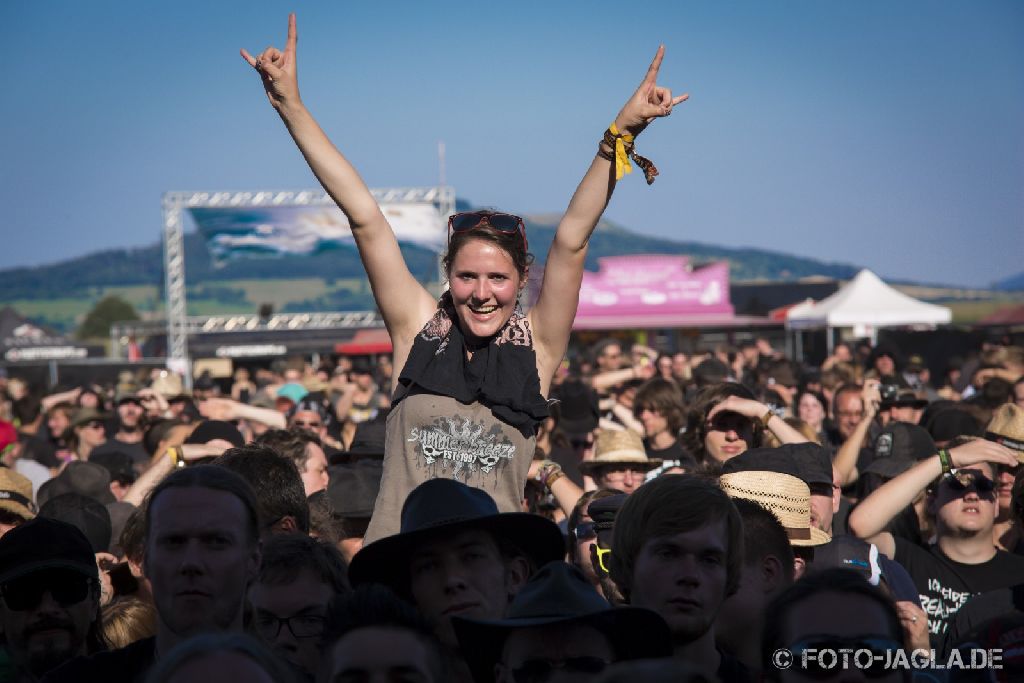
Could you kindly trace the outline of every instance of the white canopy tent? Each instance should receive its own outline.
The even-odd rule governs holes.
[[[800,304],[787,313],[786,328],[792,330],[847,328],[855,328],[857,336],[870,336],[874,341],[878,328],[902,326],[933,326],[951,322],[952,315],[949,308],[923,302],[906,295],[889,286],[871,271],[863,269],[849,282],[832,295],[812,305]],[[832,334],[828,338],[830,352],[832,345]]]

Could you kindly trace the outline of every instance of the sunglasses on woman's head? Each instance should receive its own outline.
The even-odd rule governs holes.
[[[486,211],[457,213],[449,217],[449,235],[482,227],[489,227],[499,232],[512,233],[519,232],[523,240],[524,250],[528,251],[528,244],[526,236],[525,225],[521,217],[505,213]]]

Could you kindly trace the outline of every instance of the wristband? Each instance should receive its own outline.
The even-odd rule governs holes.
[[[952,469],[951,457],[947,449],[939,449],[938,454],[942,468],[942,476],[949,475]]]
[[[172,461],[172,465],[176,468],[181,468],[185,467],[186,463],[179,448],[177,447],[170,447],[166,450],[168,455]]]
[[[772,418],[776,416],[772,409],[769,409],[761,418],[761,423],[765,429],[769,429],[769,424]]]
[[[566,475],[559,464],[551,461],[544,461],[538,471],[536,477],[537,481],[542,483],[546,488],[550,490],[551,485],[560,478]]]

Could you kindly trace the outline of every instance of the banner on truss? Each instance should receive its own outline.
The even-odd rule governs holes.
[[[347,218],[338,208],[325,206],[290,206],[200,207],[190,209],[193,220],[206,241],[214,260],[221,261],[243,257],[272,257],[286,255],[308,255],[337,248],[354,248],[354,240]],[[445,222],[434,203],[381,203],[381,209],[392,228],[400,244],[412,244],[438,252],[444,249],[447,237]]]

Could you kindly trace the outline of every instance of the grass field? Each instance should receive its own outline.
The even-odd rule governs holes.
[[[255,312],[262,303],[272,304],[275,310],[280,310],[287,304],[316,298],[340,290],[363,292],[369,287],[364,279],[338,279],[330,283],[320,278],[293,279],[213,281],[204,282],[189,290],[224,288],[245,291],[245,302],[228,301],[190,296],[188,302],[188,315],[205,315]],[[116,286],[86,290],[78,297],[67,297],[56,299],[0,301],[0,306],[10,305],[23,315],[58,327],[64,331],[73,331],[96,302],[105,296],[116,295],[130,303],[143,318],[162,317],[165,302],[156,286]]]

